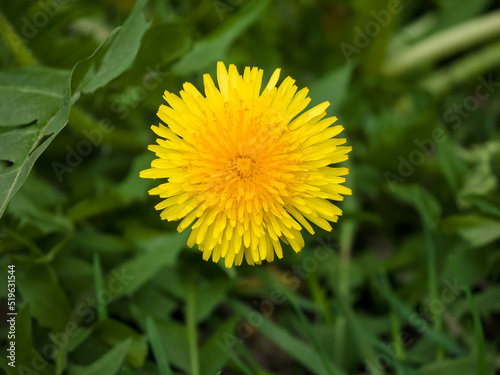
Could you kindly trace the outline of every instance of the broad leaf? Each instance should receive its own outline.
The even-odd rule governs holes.
[[[70,109],[70,98],[69,81],[67,72],[47,68],[33,67],[27,67],[8,72],[0,72],[0,116],[0,160],[5,162],[9,165],[0,172],[0,218],[3,213],[9,201],[23,184],[37,159],[67,123]],[[45,80],[52,80],[51,84],[44,85],[48,82]],[[10,102],[10,98],[14,98],[15,104]]]
[[[37,159],[67,123],[71,105],[71,88],[76,86],[84,92],[91,92],[103,86],[118,76],[131,65],[140,46],[140,41],[149,24],[143,19],[142,10],[147,0],[138,0],[130,16],[116,35],[112,34],[108,39],[112,39],[106,53],[102,52],[108,43],[103,43],[91,57],[77,64],[72,72],[40,67],[27,67],[10,71],[0,72],[0,165],[5,164],[6,168],[0,171],[0,218],[9,201],[23,184]],[[73,74],[76,70],[75,80],[80,83],[73,82]],[[3,131],[6,126],[10,129]]]

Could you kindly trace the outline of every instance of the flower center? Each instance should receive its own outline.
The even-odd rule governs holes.
[[[246,178],[250,176],[255,172],[256,164],[255,159],[247,155],[238,155],[232,160],[231,165],[231,170],[239,176],[239,177]]]

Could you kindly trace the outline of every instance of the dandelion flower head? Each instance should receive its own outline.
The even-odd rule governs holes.
[[[251,265],[283,257],[282,243],[289,244],[296,253],[304,247],[302,227],[313,234],[314,230],[310,222],[329,232],[332,228],[329,222],[336,222],[342,211],[330,201],[340,201],[352,190],[342,185],[348,172],[348,168],[331,166],[346,160],[351,147],[345,146],[345,138],[335,138],[344,128],[340,125],[332,126],[337,117],[325,117],[329,102],[324,102],[302,113],[310,102],[307,87],[298,91],[294,80],[288,77],[277,87],[280,71],[276,70],[262,91],[263,70],[246,67],[241,76],[233,64],[227,69],[221,61],[217,66],[217,87],[209,74],[204,75],[204,96],[190,83],[185,83],[179,97],[167,91],[163,95],[168,104],[159,106],[158,116],[165,123],[151,128],[158,135],[157,144],[148,147],[157,155],[150,168],[141,172],[140,177],[166,180],[148,193],[164,199],[154,207],[161,212],[161,219],[180,221],[178,228],[179,233],[190,227],[188,246],[198,245],[206,261],[211,258],[215,262],[224,257],[226,267],[242,264],[243,258]]]

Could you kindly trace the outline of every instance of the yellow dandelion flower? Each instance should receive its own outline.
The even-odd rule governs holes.
[[[276,70],[265,88],[261,90],[263,71],[257,68],[246,68],[241,76],[233,64],[227,71],[223,62],[217,64],[218,90],[209,74],[204,75],[205,97],[191,83],[185,83],[179,97],[167,91],[163,96],[170,106],[160,105],[158,116],[166,125],[152,126],[152,130],[160,137],[155,145],[148,146],[158,158],[153,161],[150,168],[141,172],[140,177],[168,180],[148,192],[165,199],[154,208],[161,211],[161,219],[172,221],[182,220],[177,228],[180,232],[191,226],[188,246],[198,245],[206,261],[211,257],[214,262],[224,257],[226,267],[241,264],[244,257],[249,265],[273,261],[275,252],[280,259],[283,255],[280,241],[290,245],[296,253],[303,248],[302,226],[313,235],[311,222],[329,232],[332,228],[329,222],[336,222],[342,211],[329,200],[339,201],[352,190],[342,185],[349,169],[330,165],[347,160],[351,147],[342,146],[347,140],[334,137],[344,129],[341,125],[331,126],[338,118],[334,117],[325,118],[328,101],[300,114],[310,102],[307,88],[298,91],[294,80],[288,76],[277,88],[280,70]]]

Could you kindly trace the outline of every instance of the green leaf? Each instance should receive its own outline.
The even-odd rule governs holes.
[[[10,216],[18,219],[21,227],[31,225],[39,229],[45,234],[57,232],[66,234],[73,231],[73,227],[72,223],[69,219],[58,212],[55,213],[52,207],[48,207],[51,199],[51,193],[54,193],[50,189],[46,189],[46,185],[42,180],[34,179],[31,174],[28,178],[29,183],[25,184],[11,200],[6,211]],[[54,196],[55,199],[59,198]]]
[[[476,341],[475,349],[477,353],[477,360],[476,369],[478,375],[487,375],[487,364],[484,333],[482,324],[480,316],[475,300],[473,296],[469,285],[465,283],[463,274],[458,265],[458,263],[455,257],[451,258],[452,264],[455,271],[461,284],[465,285],[465,292],[469,305],[471,312],[472,310],[474,330]]]
[[[474,297],[475,303],[480,313],[485,319],[496,311],[500,311],[500,286],[496,285],[498,286],[493,286],[480,293],[475,294]],[[469,312],[469,302],[466,300],[462,300],[457,303],[457,307],[455,311],[455,316],[460,317]]]
[[[494,171],[491,170],[489,159],[484,158],[481,162],[479,162],[473,170],[466,174],[465,180],[463,185],[459,191],[457,197],[459,202],[466,200],[471,195],[485,195],[489,193],[494,193],[498,185],[497,176]]]
[[[420,186],[412,184],[408,184],[402,185],[400,184],[395,187],[395,192],[396,197],[403,201],[412,205],[416,208],[420,215],[422,221],[425,226],[429,228],[434,228],[442,210],[440,203],[428,190]]]
[[[138,367],[142,367],[146,358],[148,352],[146,343],[143,337],[132,328],[129,326],[119,321],[111,319],[107,319],[98,323],[95,329],[96,334],[100,337],[101,340],[110,345],[113,346],[127,339],[130,339],[130,346],[127,353],[127,358],[131,365]]]
[[[160,292],[152,283],[148,283],[136,293],[134,295],[131,300],[130,308],[137,322],[143,323],[145,315],[151,316],[152,319],[164,321],[168,320],[171,313],[177,308],[178,304],[174,299]]]
[[[77,86],[85,92],[92,92],[118,76],[131,65],[139,48],[142,36],[149,26],[143,19],[142,10],[147,0],[139,0],[122,28],[112,40],[109,48],[101,59],[95,59],[102,55],[103,47],[108,43],[103,43],[92,56],[78,63],[70,74],[66,71],[37,67],[29,67],[0,73],[0,127],[11,127],[25,125],[0,134],[0,161],[8,162],[9,166],[0,172],[0,217],[2,216],[7,204],[24,182],[37,159],[67,123],[71,105],[71,87]],[[72,82],[76,70],[75,80],[81,83]],[[90,70],[86,69],[89,64],[93,64]]]
[[[27,303],[18,313],[15,317],[15,338],[13,338],[16,353],[15,358],[16,367],[8,367],[7,374],[12,375],[17,375],[22,372],[29,373],[27,369],[33,369],[33,361],[36,356],[36,361],[40,361],[41,356],[35,349],[33,345],[32,332],[32,328],[29,305]],[[47,375],[54,372],[52,365],[48,365],[43,370],[38,373],[41,375]],[[7,345],[10,345],[10,340],[7,340]]]
[[[328,101],[332,104],[327,111],[334,113],[338,113],[344,99],[347,95],[349,85],[354,67],[354,64],[347,64],[337,69],[333,70],[317,80],[310,87],[311,105],[319,104],[325,101]]]
[[[453,191],[456,192],[459,188],[464,177],[470,173],[465,162],[460,156],[459,147],[453,139],[451,139],[446,142],[437,145],[437,153],[440,163],[442,171]]]
[[[95,325],[93,325],[88,328],[84,328],[80,327],[79,328],[74,334],[70,335],[70,336],[67,347],[67,352],[71,352],[75,350],[91,336],[94,331],[95,327]]]
[[[56,275],[51,267],[44,265],[25,264],[16,266],[16,282],[24,302],[29,304],[32,316],[36,318],[42,326],[48,327],[55,333],[64,332],[66,324],[69,319],[71,309],[70,302],[58,282]]]
[[[467,203],[471,203],[484,213],[487,215],[495,216],[496,218],[500,219],[500,197],[492,194],[490,195],[478,196],[474,195],[468,196],[466,199]]]
[[[179,268],[174,265],[166,267],[154,277],[153,282],[158,288],[175,297],[179,299],[184,299],[185,297],[186,289],[184,284],[185,280],[184,276],[182,272]]]
[[[192,41],[191,34],[186,26],[178,24],[161,24],[152,26],[144,35],[136,60],[135,65],[138,69],[142,69],[146,66],[154,66],[166,64],[184,55],[191,47]],[[157,47],[161,44],[161,48]]]
[[[117,373],[121,366],[130,347],[132,340],[128,339],[118,344],[96,361],[90,365],[85,367],[81,366],[73,366],[70,370],[70,375],[93,375],[100,374],[113,375]]]
[[[211,313],[225,298],[228,290],[231,286],[231,283],[226,279],[222,279],[218,280],[214,280],[203,284],[197,285],[196,302],[196,321],[199,322],[209,317]]]
[[[105,297],[105,293],[104,295],[105,290],[104,285],[101,264],[100,259],[98,253],[94,253],[93,263],[95,291],[96,297],[96,301],[99,320],[106,320],[108,315],[107,312]]]
[[[498,220],[476,215],[466,215],[462,216],[454,215],[445,219],[443,223],[443,230],[446,230],[455,232],[461,237],[469,242],[472,246],[477,247],[488,244],[500,238],[500,220]]]
[[[279,347],[289,355],[311,371],[316,374],[329,374],[315,350],[292,335],[286,330],[268,319],[264,318],[260,313],[252,309],[245,304],[237,301],[232,301],[231,306],[235,312],[241,314],[244,319],[251,324],[270,340],[274,342]],[[257,320],[260,324],[256,324]]]
[[[425,375],[464,375],[477,374],[477,359],[473,356],[464,357],[451,360],[447,359],[428,364],[420,369],[420,374]],[[494,364],[490,363],[489,366],[489,374],[493,374],[494,368]]]
[[[178,324],[173,321],[165,322],[160,322],[156,321],[156,326],[161,342],[161,347],[164,348],[166,357],[169,358],[171,364],[189,374],[190,369],[190,358],[188,341],[186,328],[182,325]]]
[[[137,177],[140,171],[150,167],[153,156],[150,152],[143,153],[135,158],[133,163],[127,176],[120,184],[117,188],[117,190],[125,202],[129,203],[137,200],[144,201],[148,198],[145,192],[150,184],[150,182],[144,179],[138,178]]]
[[[439,28],[442,29],[467,20],[474,16],[478,15],[483,10],[487,7],[491,0],[479,0],[468,2],[457,2],[453,0],[438,0],[437,3],[440,9]]]
[[[382,297],[386,299],[389,304],[391,305],[392,309],[400,315],[402,319],[411,323],[411,325],[418,329],[421,324],[425,328],[424,335],[440,345],[447,350],[455,354],[463,354],[463,349],[451,339],[441,332],[437,331],[428,324],[420,315],[420,314],[413,310],[408,306],[397,296],[394,293],[391,289],[389,284],[384,279],[381,291]]]
[[[151,347],[157,362],[158,368],[161,375],[171,375],[172,373],[166,353],[162,345],[160,337],[156,326],[153,319],[148,316],[146,320],[146,330]]]
[[[251,2],[240,11],[226,20],[221,27],[212,33],[196,42],[195,43],[192,50],[183,56],[172,68],[172,72],[179,75],[188,75],[192,73],[202,71],[218,60],[223,60],[228,50],[235,40],[252,24],[256,21],[266,8],[271,0],[256,0]]]
[[[238,322],[238,316],[235,315],[218,326],[212,334],[203,344],[200,350],[200,367],[202,375],[212,375],[224,367],[230,357],[230,353],[233,349],[226,340],[231,340],[234,335],[235,329]]]
[[[109,47],[102,57],[98,56],[97,61],[92,61],[92,66],[78,87],[78,89],[85,93],[91,93],[99,88],[104,86],[122,73],[131,66],[140,47],[140,43],[143,35],[147,31],[151,24],[145,20],[142,12],[144,7],[148,0],[137,0],[132,11],[120,30],[116,34],[110,43]]]
[[[9,201],[23,184],[37,159],[59,132],[66,125],[70,108],[70,97],[68,72],[46,68],[27,67],[10,72],[0,72],[0,116],[0,126],[13,128],[0,134],[0,161],[7,161],[10,165],[6,169],[0,170],[0,218],[4,212]],[[45,81],[52,79],[53,83],[42,88]],[[15,103],[8,102],[13,96]]]
[[[2,114],[0,118],[0,127],[9,127],[13,128],[19,126],[29,124],[37,120],[37,123],[45,122],[53,116],[62,101],[67,83],[70,76],[70,72],[66,70],[61,70],[45,67],[31,66],[29,67],[0,71],[0,113]]]
[[[343,374],[342,370],[332,363],[328,357],[327,350],[326,352],[325,346],[322,345],[316,332],[312,329],[310,324],[301,308],[298,303],[293,293],[290,292],[280,284],[275,283],[275,287],[280,289],[290,303],[294,309],[300,320],[310,340],[313,344],[316,350],[316,352],[321,360],[324,366],[328,371],[329,373],[336,374]]]
[[[178,253],[184,246],[186,242],[186,234],[169,234],[161,235],[138,241],[145,250],[142,254],[122,264],[112,271],[106,278],[104,282],[108,290],[116,290],[113,294],[113,300],[117,299],[122,296],[132,294],[155,275],[160,269],[166,265],[172,264]]]

